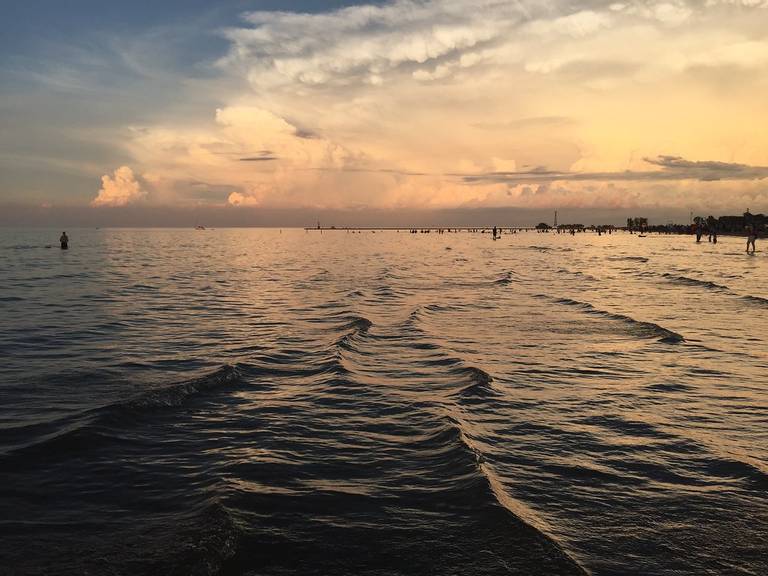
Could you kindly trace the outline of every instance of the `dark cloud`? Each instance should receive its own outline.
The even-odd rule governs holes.
[[[688,174],[701,180],[744,179],[761,179],[768,176],[768,167],[756,166],[734,163],[729,163],[717,161],[691,161],[680,157],[663,155],[656,158],[644,158],[645,162],[659,166],[671,173]]]
[[[253,162],[272,161],[280,159],[270,150],[261,150],[254,154],[244,157],[239,158],[239,161],[244,162]]]
[[[436,173],[432,174],[424,172],[420,172],[403,170],[386,168],[347,167],[337,168],[318,167],[314,168],[304,169],[307,171],[334,172],[355,173],[394,174],[392,175],[409,176],[439,176]]]
[[[644,158],[644,161],[660,168],[660,170],[608,172],[575,172],[547,170],[541,167],[532,170],[513,172],[493,172],[472,175],[452,174],[468,184],[503,183],[514,184],[560,181],[667,181],[690,180],[708,181],[727,180],[756,180],[768,178],[768,167],[713,161],[692,161],[676,156],[661,155],[655,158]]]
[[[319,139],[320,137],[318,134],[312,131],[305,128],[298,128],[298,126],[295,130],[294,135],[298,138],[310,140],[315,139]]]

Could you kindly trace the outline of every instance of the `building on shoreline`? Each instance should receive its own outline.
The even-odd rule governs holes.
[[[768,226],[768,216],[762,214],[751,214],[748,209],[742,216],[722,216],[717,219],[718,230],[722,233],[735,234],[743,234],[748,226],[759,231],[765,231]]]
[[[641,232],[645,231],[650,232],[677,234],[694,234],[700,228],[703,234],[714,232],[718,234],[741,235],[746,234],[748,226],[760,233],[764,233],[768,228],[768,216],[762,214],[753,214],[748,211],[740,216],[721,216],[717,218],[713,216],[704,217],[698,216],[692,219],[692,224],[677,224],[671,223],[665,224],[649,225],[647,218],[628,218],[626,230],[630,232],[636,231]]]

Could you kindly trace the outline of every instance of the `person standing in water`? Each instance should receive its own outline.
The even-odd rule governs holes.
[[[751,252],[753,255],[755,252],[755,244],[757,233],[756,227],[752,226],[748,226],[747,231],[747,240],[746,251],[749,255],[750,251],[750,244],[752,249]]]
[[[69,239],[66,233],[67,232],[62,232],[62,234],[60,238],[61,249],[65,250],[68,249],[68,241]]]

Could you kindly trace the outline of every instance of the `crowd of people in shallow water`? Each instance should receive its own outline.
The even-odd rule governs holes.
[[[696,238],[696,243],[700,243],[705,235],[708,237],[708,242],[715,244],[718,242],[718,231],[716,226],[708,226],[705,224],[694,224],[693,228]],[[759,227],[748,223],[745,227],[746,243],[746,252],[749,254],[754,254],[756,250],[756,241],[760,233]]]
[[[504,228],[495,226],[491,229],[487,228],[413,228],[408,231],[412,234],[425,234],[434,233],[439,234],[464,232],[479,233],[491,233],[494,240],[500,238],[504,233],[516,235],[519,231],[532,230],[528,228]],[[618,229],[613,226],[594,226],[587,228],[583,226],[564,226],[555,228],[539,225],[534,230],[538,233],[547,233],[553,230],[558,234],[564,233],[574,235],[590,231],[597,233],[599,237],[604,234],[611,234]],[[716,226],[709,227],[705,224],[694,224],[691,229],[696,238],[696,243],[700,243],[703,236],[707,235],[709,243],[718,244],[718,231]],[[759,227],[754,225],[747,225],[745,231],[747,240],[746,249],[747,254],[754,254],[756,249],[756,241],[760,233]],[[66,232],[62,232],[59,241],[62,250],[68,250],[69,238]],[[645,230],[641,229],[636,232],[643,237]],[[635,230],[629,229],[630,234]]]
[[[640,237],[644,237],[646,233],[652,231],[661,234],[682,233],[676,229],[672,231],[661,228],[645,229],[617,228],[611,225],[600,226],[564,225],[556,227],[541,224],[534,228],[504,228],[495,226],[491,229],[487,228],[413,228],[408,231],[412,234],[425,234],[434,233],[438,234],[463,232],[478,233],[490,233],[494,239],[500,238],[504,233],[513,234],[524,231],[534,230],[538,233],[545,233],[568,234],[574,236],[578,233],[594,232],[599,236],[612,234],[618,230],[628,231],[632,233],[637,232]],[[709,226],[705,224],[694,224],[686,231],[695,235],[697,244],[701,242],[705,235],[710,243],[717,244],[718,240],[718,230],[716,226]],[[760,233],[759,226],[747,225],[745,229],[745,233],[747,240],[746,252],[754,255],[756,241]]]

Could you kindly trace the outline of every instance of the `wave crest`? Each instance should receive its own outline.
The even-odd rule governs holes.
[[[461,397],[472,397],[476,398],[481,397],[496,396],[500,394],[493,386],[494,379],[490,374],[479,368],[472,366],[457,366],[450,369],[451,373],[469,381],[469,384],[464,387],[455,394]]]
[[[109,431],[130,425],[138,418],[154,410],[180,406],[190,397],[217,389],[234,385],[243,378],[240,366],[227,365],[205,376],[144,392],[126,400],[89,410],[74,418],[66,420],[67,426],[53,433],[7,452],[3,457],[10,458],[24,458],[42,454],[53,454],[96,444],[101,440],[109,441]]]
[[[604,311],[596,308],[590,303],[578,301],[568,298],[558,298],[554,299],[548,296],[544,296],[545,298],[552,299],[557,303],[579,308],[585,313],[599,316],[623,322],[635,329],[639,335],[650,337],[656,337],[659,342],[674,344],[684,342],[685,338],[680,334],[652,322],[641,321],[626,315]]]
[[[675,275],[668,273],[664,273],[663,277],[674,283],[684,285],[698,287],[702,287],[707,289],[721,291],[730,289],[727,286],[718,284],[711,281],[697,279],[681,275]]]

